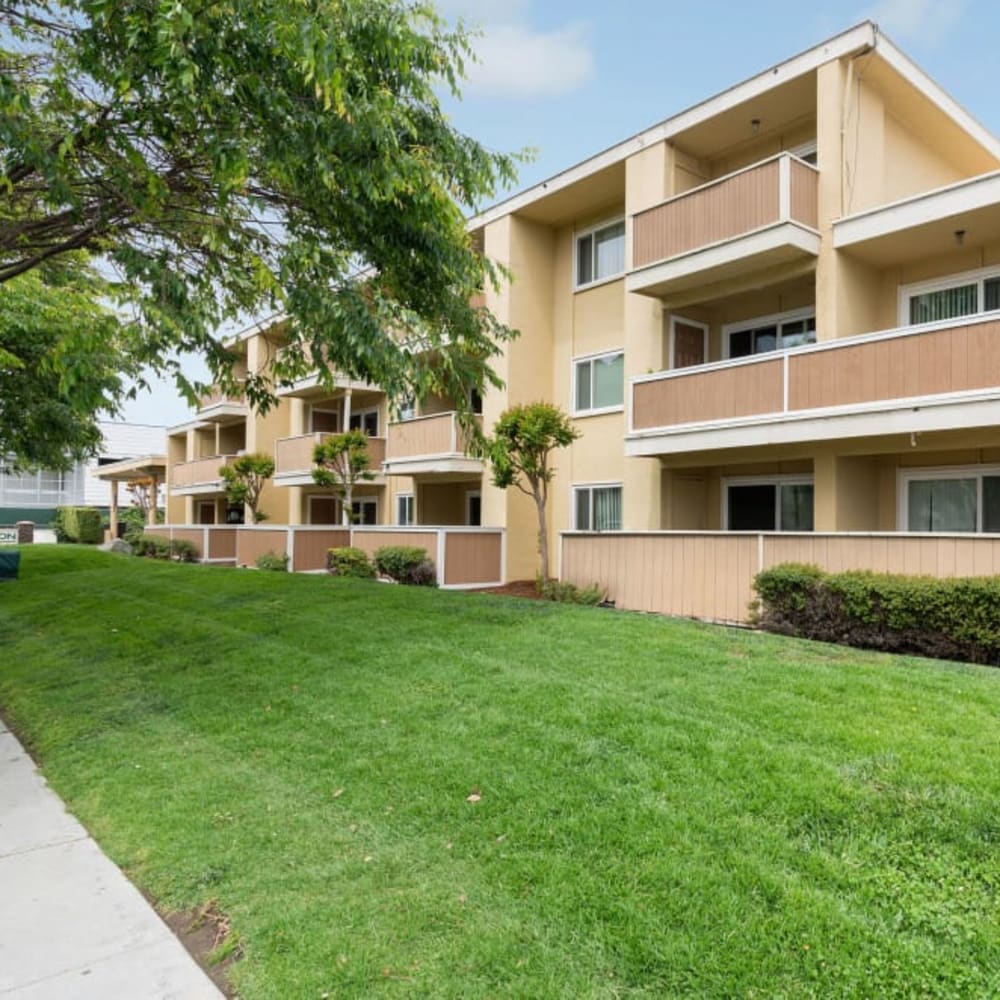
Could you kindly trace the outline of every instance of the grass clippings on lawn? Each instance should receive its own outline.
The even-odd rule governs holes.
[[[0,590],[0,707],[34,751],[51,783],[104,847],[165,910],[213,906],[226,916],[244,957],[231,968],[234,987],[243,1000],[334,997],[982,997],[1000,995],[1000,725],[1000,673],[988,669],[885,656],[647,616],[337,579],[161,564],[68,547],[24,549],[20,581]]]

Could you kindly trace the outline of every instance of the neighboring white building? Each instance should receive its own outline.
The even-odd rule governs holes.
[[[46,524],[53,518],[56,506],[93,506],[105,508],[110,504],[110,485],[97,479],[96,472],[100,467],[126,459],[164,453],[166,441],[164,426],[132,423],[100,422],[104,442],[98,455],[65,471],[43,470],[35,473],[19,474],[0,468],[0,524],[24,519]],[[119,506],[127,507],[131,501],[123,484],[119,486]],[[159,501],[162,506],[162,492]]]

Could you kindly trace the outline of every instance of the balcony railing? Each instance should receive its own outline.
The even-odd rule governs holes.
[[[219,455],[173,464],[170,482],[171,488],[186,488],[217,485],[221,484],[220,467],[230,464],[237,456],[233,455]]]
[[[815,230],[818,223],[817,193],[818,173],[814,167],[789,154],[784,153],[675,196],[654,207],[633,216],[633,270],[758,231],[781,222],[796,222]]]
[[[315,446],[333,435],[324,431],[277,439],[275,447],[275,472],[276,476],[300,474],[308,474],[313,468],[313,453]],[[369,459],[369,469],[379,472],[386,453],[386,438],[368,437],[367,448]]]
[[[198,407],[200,411],[219,404],[228,403],[239,405],[246,403],[245,394],[241,391],[224,392],[219,385],[212,385],[205,394],[199,397],[198,402]]]
[[[785,351],[642,376],[632,380],[632,434],[679,428],[695,430],[700,425],[753,422],[760,418],[790,418],[816,412],[848,412],[892,408],[894,403],[907,406],[931,399],[955,403],[993,389],[1000,393],[1000,316],[995,313],[987,317],[980,316],[836,340]]]
[[[393,423],[389,426],[386,451],[386,461],[393,461],[440,456],[464,455],[468,445],[468,434],[460,427],[455,412],[446,412]]]

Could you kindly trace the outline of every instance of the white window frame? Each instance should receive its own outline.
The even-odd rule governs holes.
[[[596,482],[573,483],[570,487],[570,506],[574,531],[584,531],[590,534],[609,533],[616,533],[624,530],[624,488],[623,481],[600,481]],[[617,488],[621,491],[622,501],[622,526],[618,529],[613,529],[609,532],[600,532],[593,528],[585,529],[580,528],[576,523],[577,511],[576,499],[578,491],[585,490],[590,491],[590,501],[589,505],[590,523],[593,524],[593,489]]]
[[[724,359],[730,359],[730,334],[744,330],[770,325],[775,325],[779,326],[783,323],[796,321],[811,318],[816,319],[816,306],[809,306],[725,324],[722,327],[722,350]],[[776,354],[784,350],[793,350],[798,348],[783,348],[780,342],[781,336],[779,331],[778,337],[779,342],[774,351],[741,356],[741,361],[751,357],[762,357],[768,354]],[[815,346],[815,342],[812,344],[798,345],[802,348]]]
[[[362,422],[366,415],[374,413],[376,416],[376,433],[373,435],[366,435],[370,437],[379,437],[382,430],[382,421],[378,406],[373,407],[367,407],[362,409],[352,410],[347,420],[348,428],[350,430],[350,421],[357,417]],[[356,428],[364,431],[363,426]]]
[[[898,295],[898,325],[902,327],[921,326],[927,324],[910,324],[910,299],[918,295],[946,290],[972,284],[977,284],[977,311],[955,319],[965,319],[986,314],[984,309],[985,297],[984,283],[988,280],[1000,277],[1000,265],[962,272],[958,272],[937,278],[923,281],[900,285]],[[935,323],[949,322],[937,320],[930,322]]]
[[[396,504],[396,524],[402,526],[411,526],[416,523],[416,511],[415,494],[411,492],[409,493],[399,493],[395,494]],[[401,501],[408,502],[409,510],[409,519],[405,519],[401,518],[400,513]]]
[[[572,287],[574,291],[587,290],[612,281],[620,280],[624,277],[627,267],[624,251],[627,247],[628,232],[626,219],[624,215],[617,215],[581,230],[574,230],[573,239],[572,272]],[[579,244],[582,239],[622,223],[626,224],[626,229],[623,238],[625,245],[623,249],[623,269],[619,272],[582,283],[578,282],[579,270]],[[593,248],[595,244],[592,241],[592,266],[596,273],[596,268],[593,256]]]
[[[942,535],[955,534],[966,536],[973,534],[983,534],[983,477],[1000,477],[1000,464],[977,464],[960,466],[909,467],[897,469],[897,531],[906,534],[924,534],[920,532],[909,532],[909,482],[914,481],[976,479],[976,527],[974,532],[933,532]]]
[[[372,496],[362,496],[358,497],[353,497],[351,503],[353,508],[353,504],[373,504],[375,508],[375,518],[372,524],[376,525],[380,524],[380,507],[378,497]],[[363,526],[364,522],[360,521],[354,521],[352,516],[351,524],[357,524]]]
[[[572,416],[577,417],[584,417],[624,411],[625,389],[625,384],[627,380],[624,370],[624,348],[619,348],[573,357],[571,367],[571,376],[570,397],[573,401],[573,409]],[[621,355],[623,359],[623,378],[622,391],[623,399],[622,403],[609,406],[580,409],[577,398],[577,371],[578,365],[586,363],[591,364],[591,372],[593,371],[592,362]],[[593,396],[593,378],[591,374],[591,396]]]
[[[709,324],[676,315],[671,315],[669,321],[668,348],[668,369],[675,369],[675,340],[677,323],[696,328],[700,328],[703,332],[703,345],[704,363],[709,363],[709,342],[710,328]]]
[[[726,531],[735,530],[729,528],[729,513],[728,492],[730,486],[762,486],[809,485],[814,489],[814,524],[815,522],[815,477],[811,474],[775,474],[773,475],[721,477],[721,513],[720,522]],[[780,525],[781,517],[780,490],[775,489],[775,532],[783,531]]]

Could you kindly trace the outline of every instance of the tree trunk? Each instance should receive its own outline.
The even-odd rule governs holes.
[[[342,501],[342,521],[344,525],[349,527],[352,523],[352,486],[349,482],[344,485]]]
[[[550,579],[548,543],[546,519],[546,501],[536,489],[534,496],[538,517],[539,526],[538,545],[541,566],[540,571],[543,584]]]

